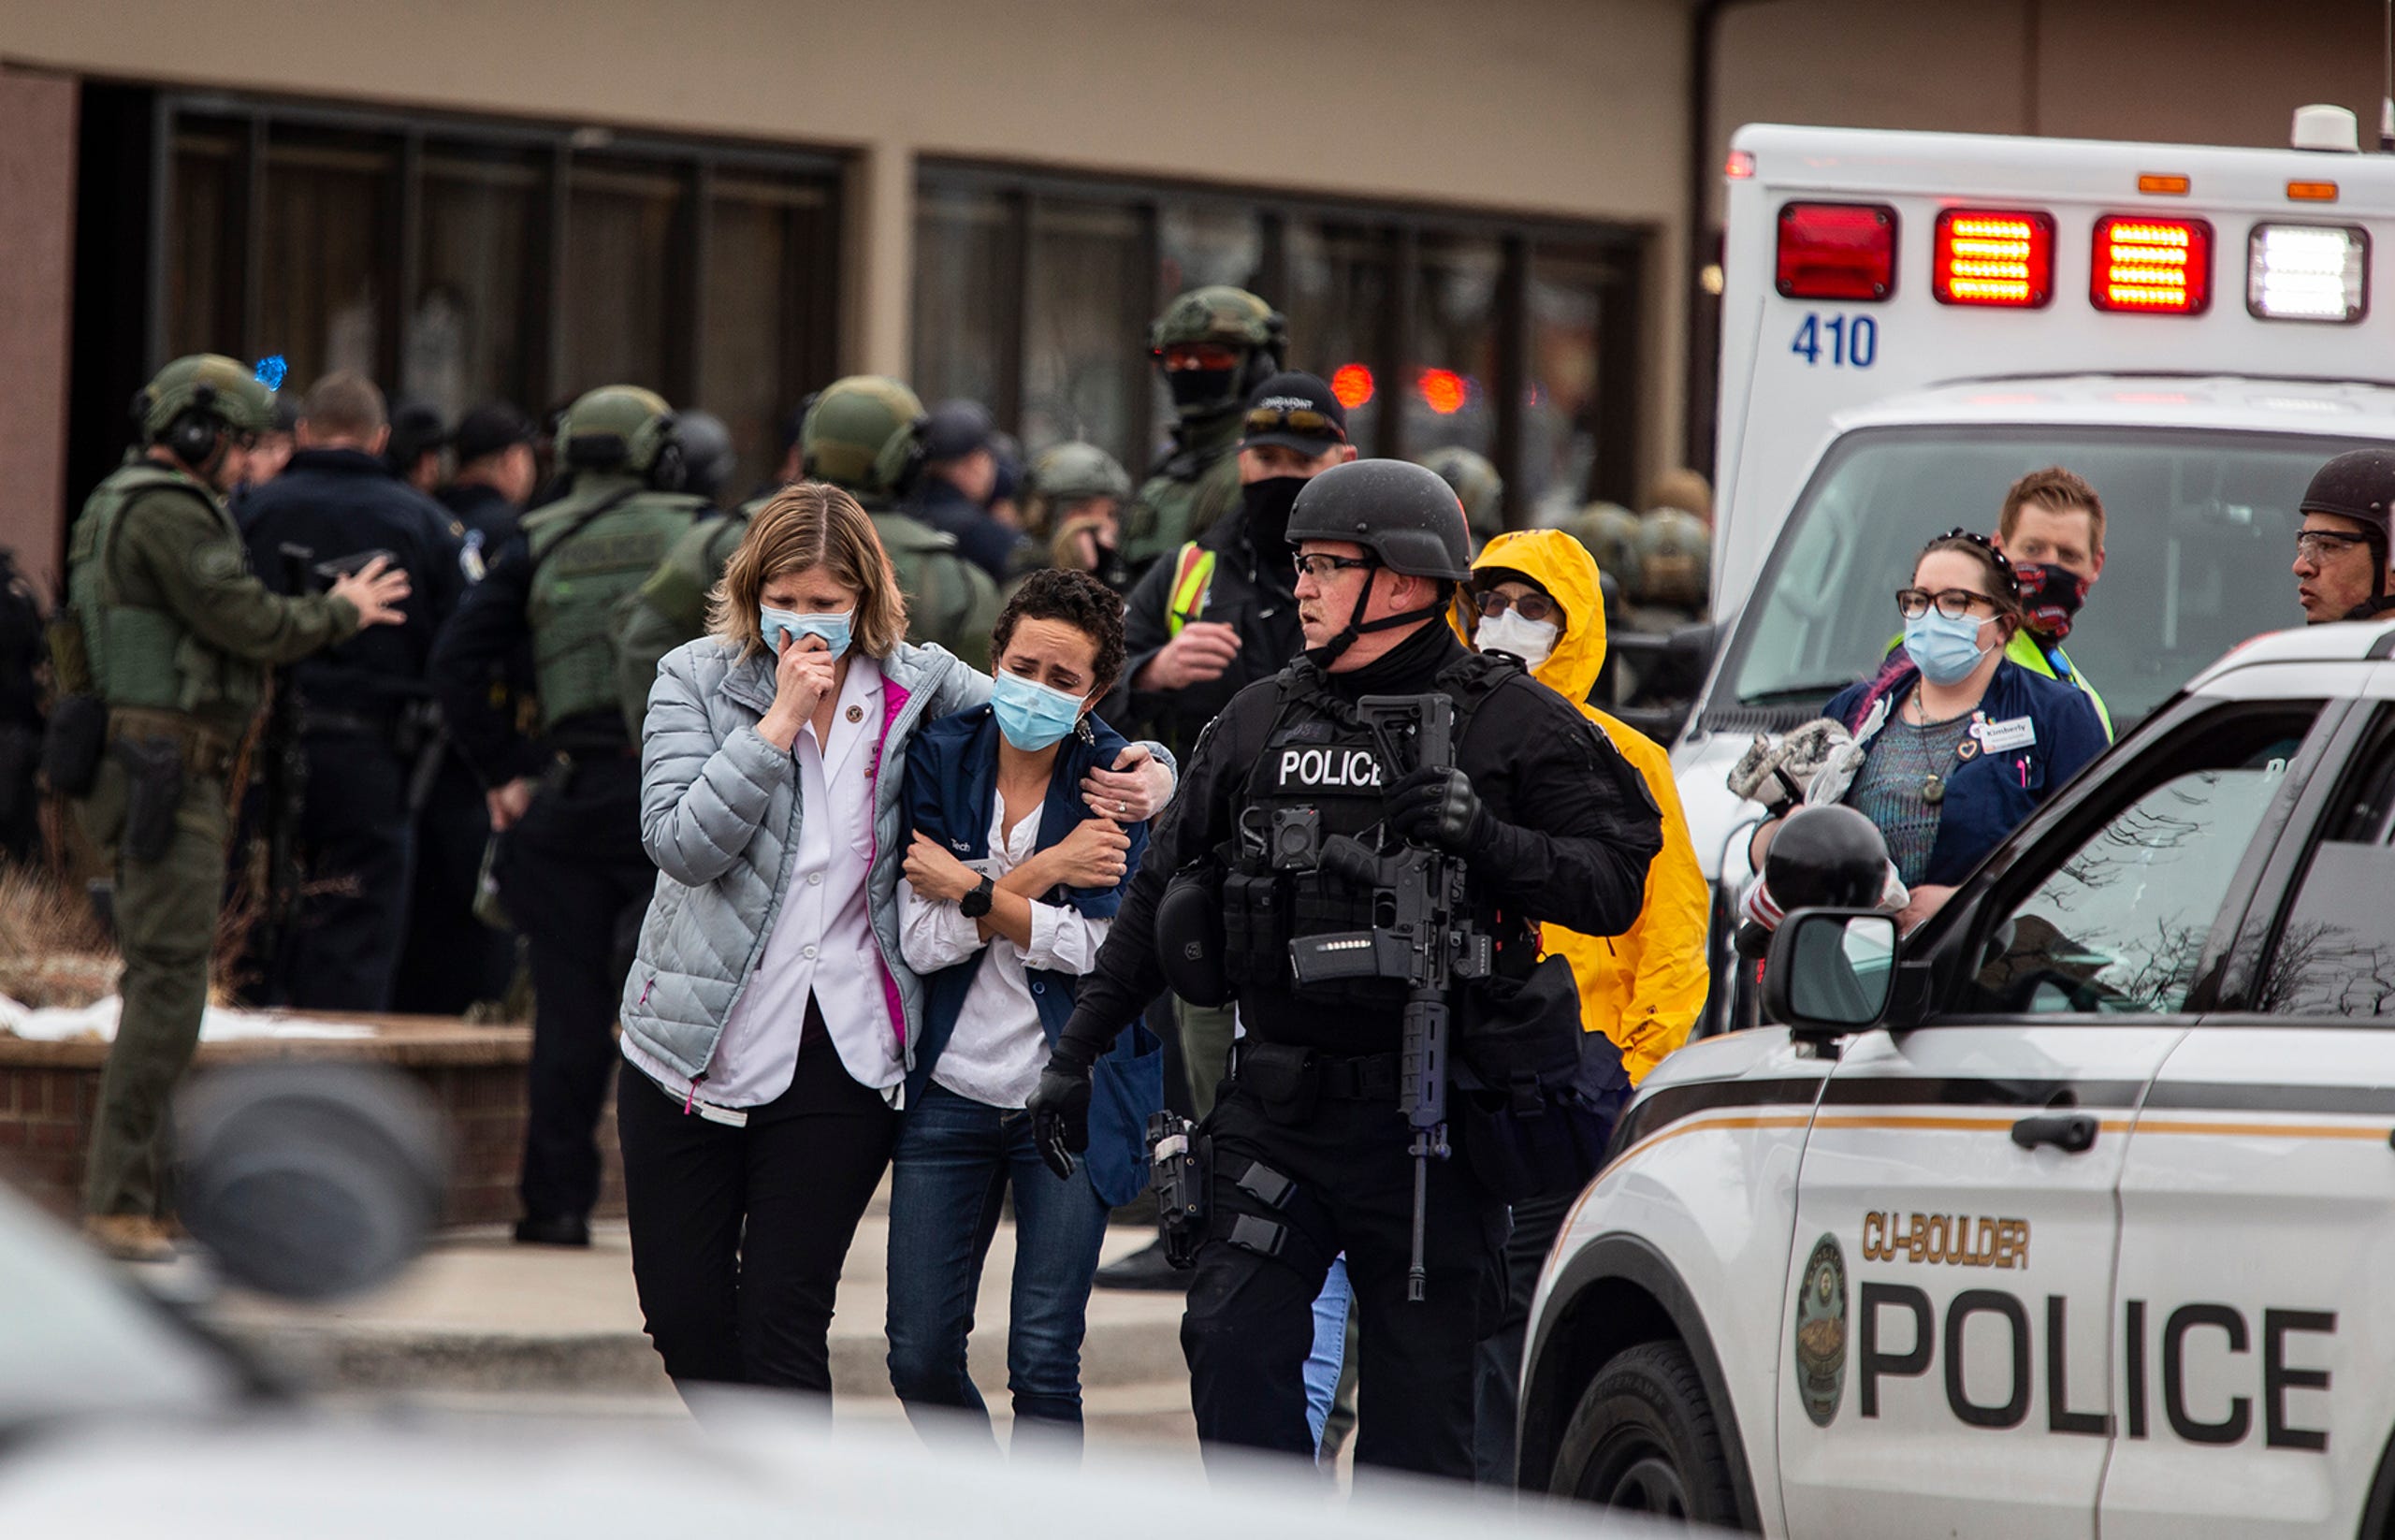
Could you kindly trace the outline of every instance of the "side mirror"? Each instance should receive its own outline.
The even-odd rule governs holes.
[[[1798,1038],[1835,1038],[1870,1029],[1884,1018],[1893,992],[1898,933],[1894,917],[1878,910],[1815,908],[1795,910],[1783,919],[1773,937],[1763,978],[1763,1004],[1765,1020],[1784,1024]]]

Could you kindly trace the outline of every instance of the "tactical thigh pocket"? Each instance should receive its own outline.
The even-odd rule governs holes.
[[[1209,1238],[1258,1256],[1272,1258],[1309,1275],[1324,1272],[1337,1254],[1323,1204],[1266,1159],[1259,1159],[1236,1147],[1227,1151],[1218,1145],[1214,1151]]]

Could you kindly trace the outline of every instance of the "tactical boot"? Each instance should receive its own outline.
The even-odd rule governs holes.
[[[127,1262],[167,1262],[177,1256],[170,1228],[166,1221],[146,1215],[122,1213],[86,1216],[81,1229],[85,1239],[111,1257]]]

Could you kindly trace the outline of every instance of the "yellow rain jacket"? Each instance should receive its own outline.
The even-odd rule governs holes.
[[[1640,915],[1627,934],[1610,938],[1586,937],[1551,924],[1543,927],[1542,948],[1568,957],[1578,985],[1585,1029],[1610,1035],[1633,1082],[1687,1039],[1704,1005],[1709,984],[1705,954],[1708,897],[1664,748],[1586,703],[1606,656],[1606,633],[1596,561],[1576,540],[1560,530],[1535,530],[1497,535],[1473,562],[1475,575],[1495,568],[1522,574],[1541,587],[1562,608],[1565,624],[1552,654],[1533,676],[1580,707],[1644,778],[1662,812],[1663,848],[1650,864]],[[1461,595],[1450,622],[1469,645],[1476,619]]]

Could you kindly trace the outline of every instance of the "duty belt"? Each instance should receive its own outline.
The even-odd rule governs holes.
[[[116,707],[109,710],[107,735],[111,741],[165,738],[174,742],[181,749],[184,765],[191,774],[205,778],[220,777],[230,772],[237,748],[231,739],[178,712],[152,708]]]
[[[1324,1098],[1343,1100],[1394,1100],[1400,1089],[1400,1053],[1390,1053],[1355,1056],[1313,1055],[1312,1066],[1317,1076],[1317,1094]]]

